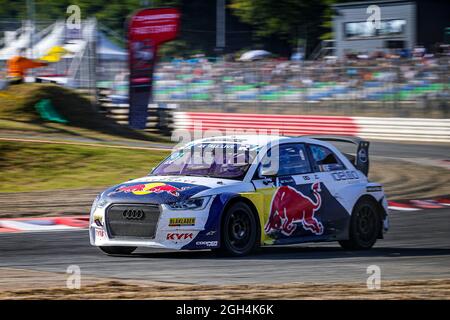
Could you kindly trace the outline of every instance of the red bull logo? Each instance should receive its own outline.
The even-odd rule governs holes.
[[[190,187],[184,187],[180,188],[164,183],[157,182],[155,183],[140,184],[128,186],[123,186],[116,189],[114,193],[118,192],[131,193],[138,195],[144,195],[152,193],[160,193],[165,192],[173,196],[177,197],[179,196],[179,192],[189,188]]]
[[[312,232],[316,235],[322,235],[324,230],[322,223],[316,219],[315,214],[320,208],[322,202],[320,193],[321,191],[319,182],[317,182],[312,185],[311,189],[315,198],[315,201],[293,188],[289,186],[282,186],[276,191],[272,199],[271,210],[267,224],[265,226],[265,232],[268,234],[278,231],[287,236],[291,236],[296,229],[298,223],[301,223],[304,229]]]

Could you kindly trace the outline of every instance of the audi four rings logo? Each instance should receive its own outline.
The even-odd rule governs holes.
[[[138,210],[132,209],[128,210],[124,210],[122,216],[123,214],[123,218],[130,220],[140,220],[144,218],[145,216],[145,214],[143,210],[136,209]]]

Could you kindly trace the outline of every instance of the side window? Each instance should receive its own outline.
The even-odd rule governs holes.
[[[346,168],[338,158],[332,151],[325,147],[317,145],[310,145],[311,154],[316,165],[321,172],[325,172],[341,170],[345,170]]]
[[[293,144],[284,144],[279,147],[279,163],[278,176],[290,175],[303,174],[312,172],[311,166],[308,160],[305,145],[301,144]]]

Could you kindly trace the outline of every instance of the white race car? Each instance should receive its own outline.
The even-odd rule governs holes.
[[[239,135],[200,139],[178,149],[163,161],[147,176],[111,187],[100,194],[93,203],[90,218],[90,243],[108,254],[130,254],[138,247],[150,247],[187,250],[212,249],[236,256],[246,255],[259,246],[328,241],[337,241],[346,249],[370,249],[388,228],[388,211],[387,200],[380,184],[369,181],[367,177],[369,165],[368,142],[353,138],[319,136],[315,137],[251,136]],[[354,142],[359,146],[355,155],[342,154],[330,141]]]

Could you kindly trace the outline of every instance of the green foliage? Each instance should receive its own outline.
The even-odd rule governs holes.
[[[35,15],[37,20],[49,22],[58,19],[67,19],[66,9],[70,5],[80,5],[82,19],[95,16],[101,24],[112,30],[118,35],[124,37],[127,18],[135,11],[144,7],[150,7],[146,3],[154,7],[177,7],[182,11],[181,32],[179,41],[166,44],[160,52],[160,56],[187,56],[196,52],[201,52],[207,54],[214,54],[215,42],[215,0],[111,0],[35,0]],[[233,17],[227,18],[228,40],[237,34],[233,33],[233,27],[237,27],[234,31],[248,30],[248,33],[254,35],[253,39],[249,38],[238,44],[239,49],[248,45],[252,48],[263,47],[268,44],[273,48],[289,45],[294,46],[303,41],[310,49],[319,38],[330,37],[332,12],[329,6],[338,0],[227,0],[228,12],[237,17],[246,24],[241,24]],[[26,0],[0,0],[0,19],[15,20],[19,21],[27,17]]]
[[[261,37],[275,36],[281,39],[288,41],[291,45],[295,45],[299,39],[308,40],[308,41],[317,39],[321,34],[325,33],[330,26],[330,23],[325,23],[331,19],[331,11],[328,7],[336,1],[332,0],[260,0],[256,1],[250,0],[232,0],[229,6],[235,14],[241,18],[241,20],[252,25],[255,29],[257,35]]]

